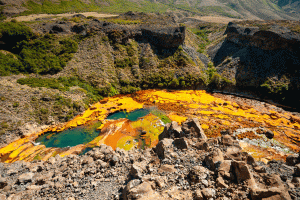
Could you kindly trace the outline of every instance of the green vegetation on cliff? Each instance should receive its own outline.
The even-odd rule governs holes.
[[[77,86],[81,88],[88,98],[86,102],[88,104],[87,105],[95,102],[100,100],[101,99],[103,94],[108,96],[110,95],[105,93],[108,91],[104,90],[102,90],[93,86],[81,79],[77,77],[60,77],[58,78],[22,78],[17,80],[18,83],[22,85],[27,85],[31,87],[42,87],[54,89],[58,89],[60,91],[69,91],[70,87]]]
[[[2,47],[5,51],[0,52],[0,76],[22,73],[50,74],[54,74],[62,70],[66,64],[72,57],[73,53],[77,52],[78,45],[77,41],[69,37],[60,37],[56,35],[48,34],[41,36],[34,34],[32,30],[27,26],[21,23],[14,22],[0,23],[0,40],[3,44]]]

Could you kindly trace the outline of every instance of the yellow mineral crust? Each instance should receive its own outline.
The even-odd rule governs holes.
[[[143,118],[131,123],[132,128],[136,129],[137,130],[143,130],[147,133],[141,137],[145,140],[145,144],[146,146],[151,148],[156,146],[158,142],[159,138],[158,138],[160,133],[162,133],[164,126],[161,122],[160,118],[152,114],[148,114],[147,116],[143,117]]]
[[[199,118],[201,125],[208,137],[214,137],[219,136],[221,130],[226,129],[248,128],[261,127],[270,129],[275,133],[274,140],[286,146],[295,152],[300,150],[300,118],[288,112],[276,112],[273,107],[256,107],[245,102],[235,102],[234,97],[229,100],[226,96],[210,94],[204,91],[184,90],[169,91],[163,90],[144,90],[131,95],[120,95],[113,97],[106,98],[93,105],[83,113],[66,123],[54,127],[50,127],[40,132],[24,138],[15,141],[0,149],[0,156],[2,161],[9,162],[13,162],[17,160],[26,160],[30,161],[36,158],[46,160],[59,153],[62,156],[77,153],[80,149],[97,146],[103,144],[111,145],[114,149],[117,147],[128,149],[141,144],[134,139],[139,133],[137,130],[141,129],[147,129],[147,123],[158,118],[150,115],[144,117],[145,123],[139,121],[135,123],[128,120],[105,120],[108,114],[118,111],[125,111],[130,112],[137,109],[143,108],[144,105],[150,106],[154,106],[165,112],[168,117],[172,120],[181,123],[187,119],[195,117]],[[34,141],[38,136],[48,132],[59,132],[71,128],[93,122],[94,121],[99,121],[103,123],[97,130],[101,130],[101,134],[88,144],[75,146],[68,150],[53,148],[47,148],[43,145],[33,146],[30,141]],[[271,152],[268,150],[245,145],[244,150],[253,154],[256,159],[273,156],[279,159],[284,159],[278,152]],[[143,136],[148,146],[152,146],[157,143],[158,133],[162,130],[158,129],[148,130],[147,134]]]
[[[174,114],[169,114],[168,117],[173,121],[175,121],[179,123],[180,124],[188,119],[186,118],[188,117],[181,116]]]
[[[26,138],[22,138],[24,139],[20,139],[15,141],[11,143],[5,147],[4,146],[1,150],[0,148],[0,156],[1,156],[8,153],[13,151],[20,147],[22,145],[27,142],[28,142],[30,141]]]

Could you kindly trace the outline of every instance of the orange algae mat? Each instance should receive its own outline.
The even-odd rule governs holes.
[[[237,102],[233,99],[228,100],[219,95],[209,94],[204,91],[198,90],[181,90],[177,91],[155,90],[145,90],[129,95],[119,95],[115,97],[106,98],[90,107],[88,110],[66,123],[54,127],[50,127],[44,130],[13,142],[0,150],[1,162],[13,162],[20,160],[31,161],[37,159],[46,160],[55,155],[65,156],[71,154],[78,154],[87,147],[93,147],[105,144],[112,146],[114,150],[118,147],[127,150],[134,148],[153,147],[157,144],[159,135],[163,130],[164,125],[160,119],[151,113],[144,117],[134,122],[127,119],[111,120],[106,120],[108,114],[120,111],[126,111],[128,112],[145,107],[155,107],[164,112],[170,119],[179,123],[183,122],[188,118],[198,117],[202,127],[208,137],[215,137],[220,136],[220,131],[224,129],[230,129],[233,131],[244,128],[255,128],[259,127],[266,128],[274,132],[274,141],[290,150],[290,152],[295,152],[300,150],[300,118],[288,112],[276,111],[275,107],[264,107]],[[39,145],[35,146],[33,142],[41,135],[47,132],[60,132],[67,129],[86,124],[93,121],[99,121],[103,123],[98,129],[102,131],[95,139],[87,144],[82,144],[68,148],[47,148],[43,145]],[[285,159],[287,153],[269,148],[262,148],[241,141],[241,145],[243,149],[251,154],[255,159],[265,161],[273,159]],[[141,136],[142,129],[147,133]],[[260,137],[252,137],[249,139],[257,139]]]

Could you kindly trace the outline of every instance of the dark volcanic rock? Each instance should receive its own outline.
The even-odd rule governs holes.
[[[271,29],[266,31],[265,30],[261,30],[257,27],[241,27],[231,22],[230,22],[225,33],[227,36],[227,40],[232,42],[241,46],[251,46],[260,48],[264,50],[287,49],[292,50],[299,50],[300,38],[300,34],[292,33],[290,30],[283,27],[278,27],[274,30]],[[281,28],[281,31],[277,30]]]
[[[287,156],[286,160],[286,164],[290,166],[294,166],[299,163],[300,163],[300,156],[298,155],[291,155]]]
[[[218,73],[223,75],[231,80],[235,79],[235,88],[231,88],[232,91],[250,93],[257,97],[264,99],[270,99],[292,107],[299,107],[299,99],[293,98],[293,94],[299,93],[300,78],[300,72],[298,69],[300,65],[300,34],[294,32],[284,27],[280,27],[276,26],[272,27],[268,30],[259,30],[259,28],[252,27],[248,28],[242,27],[229,22],[226,32],[227,36],[225,40],[218,44],[208,49],[208,53],[217,69]],[[279,92],[272,87],[278,87]],[[255,94],[251,92],[255,90]]]
[[[185,35],[186,27],[170,27],[164,28],[154,27],[150,27],[148,28],[142,28],[142,33],[143,37],[147,38],[153,45],[165,48],[173,48],[183,44],[185,39]]]
[[[6,186],[7,186],[8,183],[7,182],[5,178],[0,178],[0,189],[2,189]]]
[[[178,148],[179,149],[187,149],[188,147],[188,143],[186,138],[178,138],[180,139],[175,139],[174,142],[174,146]]]

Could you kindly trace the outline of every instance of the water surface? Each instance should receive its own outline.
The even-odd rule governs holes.
[[[147,109],[139,109],[128,113],[125,111],[118,112],[111,114],[107,117],[107,119],[111,119],[115,120],[123,118],[126,118],[130,120],[131,121],[137,121],[139,117],[140,118],[143,117],[149,114],[151,112]]]
[[[82,126],[84,127],[78,127],[71,129],[66,130],[58,133],[50,132],[43,135],[38,138],[35,142],[39,142],[47,147],[60,147],[58,148],[70,147],[75,146],[79,144],[85,144],[91,141],[99,135],[100,131],[97,131],[96,128],[89,128]]]

